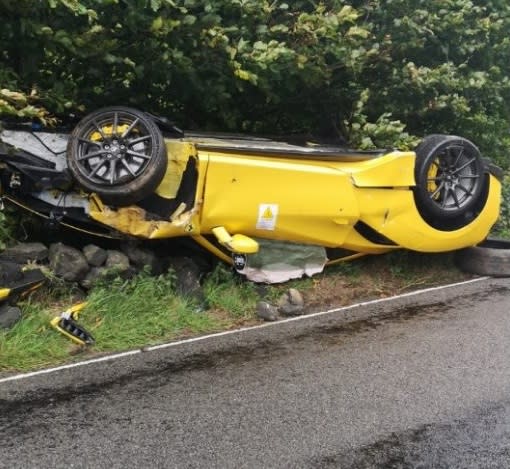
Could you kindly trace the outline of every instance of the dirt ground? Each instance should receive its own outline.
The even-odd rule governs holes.
[[[342,306],[378,298],[388,297],[406,292],[443,284],[456,282],[468,279],[473,276],[462,272],[454,265],[452,254],[424,254],[408,252],[400,252],[377,256],[370,256],[328,268],[321,274],[310,279],[311,286],[302,290],[307,306],[316,309],[325,309],[338,306]]]

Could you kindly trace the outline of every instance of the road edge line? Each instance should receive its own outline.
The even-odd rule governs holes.
[[[383,303],[402,298],[415,296],[422,294],[469,284],[489,279],[490,277],[485,276],[460,282],[423,289],[383,298],[376,299],[339,307],[317,312],[252,326],[225,331],[151,346],[141,347],[141,348],[90,359],[55,367],[47,368],[31,372],[17,374],[0,379],[0,384],[7,382],[16,381],[46,374],[54,373],[65,370],[107,361],[111,361],[130,356],[202,341],[217,337],[221,337],[234,334],[241,333],[292,322],[318,317],[343,311],[347,311],[371,305]]]

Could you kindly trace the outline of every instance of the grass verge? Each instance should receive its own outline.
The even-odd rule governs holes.
[[[7,373],[25,371],[85,358],[105,352],[120,351],[180,338],[199,335],[257,323],[255,311],[257,301],[262,299],[272,302],[291,287],[301,291],[310,310],[350,304],[360,301],[388,296],[429,286],[462,280],[468,276],[455,269],[450,255],[427,255],[401,251],[381,256],[369,257],[331,267],[319,275],[274,286],[257,285],[244,280],[221,264],[205,279],[203,289],[210,309],[202,312],[194,302],[176,294],[172,272],[154,278],[143,272],[131,280],[115,279],[96,286],[88,295],[86,308],[81,312],[79,322],[96,338],[96,344],[88,347],[78,346],[49,326],[50,320],[77,300],[72,291],[53,285],[32,295],[30,299],[20,304],[24,318],[11,329],[0,332],[0,373]]]

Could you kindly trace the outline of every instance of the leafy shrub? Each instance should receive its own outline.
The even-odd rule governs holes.
[[[495,235],[505,238],[510,239],[510,172],[507,172],[505,176],[503,181],[502,194],[502,201],[499,219],[493,230]]]
[[[48,111],[64,120],[107,104],[125,104],[169,116],[186,128],[319,135],[357,147],[412,147],[422,136],[432,133],[460,134],[474,141],[483,153],[508,170],[509,164],[510,47],[510,3],[497,0],[474,3],[470,0],[395,0],[346,3],[340,0],[326,0],[322,2],[270,0],[42,0],[37,2],[0,0],[2,15],[0,67],[0,114],[49,121]]]

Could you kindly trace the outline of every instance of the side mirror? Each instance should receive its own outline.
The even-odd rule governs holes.
[[[230,235],[224,227],[220,226],[212,229],[213,234],[217,237],[218,242],[234,253],[248,254],[252,254],[257,253],[259,249],[259,245],[256,241],[249,237],[241,234]]]

